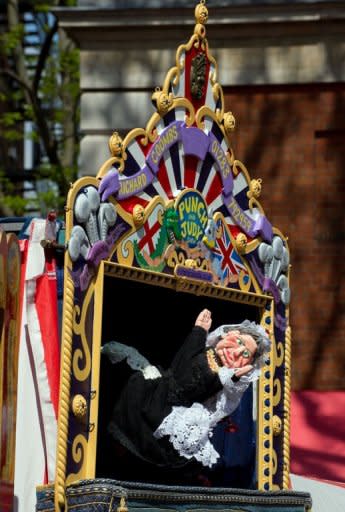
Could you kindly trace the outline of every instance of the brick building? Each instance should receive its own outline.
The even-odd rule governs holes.
[[[234,113],[238,125],[232,142],[236,157],[245,164],[253,178],[263,178],[263,190],[261,201],[269,218],[289,239],[292,263],[292,287],[291,322],[293,333],[293,389],[311,389],[328,390],[345,388],[345,293],[342,287],[345,283],[345,217],[342,205],[342,195],[345,185],[345,174],[343,169],[345,124],[345,6],[343,1],[269,1],[243,0],[223,1],[211,0],[206,3],[209,10],[207,34],[211,52],[218,61],[218,78],[224,89],[228,109]],[[196,3],[192,1],[80,0],[78,8],[57,10],[61,26],[77,41],[81,48],[82,130],[84,136],[81,147],[81,172],[88,175],[96,173],[100,165],[108,157],[107,142],[114,129],[123,134],[137,126],[144,126],[153,111],[150,100],[153,89],[161,84],[167,70],[174,65],[176,47],[189,38],[194,24],[193,10]]]

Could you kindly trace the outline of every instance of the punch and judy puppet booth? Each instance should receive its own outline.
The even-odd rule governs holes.
[[[150,510],[171,507],[238,510],[302,511],[310,508],[310,495],[289,491],[289,414],[290,400],[289,251],[285,237],[266,216],[260,201],[262,181],[252,176],[230,147],[235,124],[233,112],[225,111],[222,87],[218,82],[217,64],[208,47],[205,24],[209,15],[205,3],[201,2],[195,8],[196,26],[190,40],[177,49],[175,66],[168,71],[162,87],[152,93],[154,111],[145,128],[134,129],[123,138],[115,131],[109,142],[110,155],[95,177],[84,177],[73,184],[68,197],[66,211],[66,242],[61,369],[56,472],[54,485],[38,489],[38,510],[95,510],[111,510],[136,507]],[[166,367],[192,325],[196,315],[203,308],[211,309],[215,326],[249,320],[259,323],[270,337],[271,347],[259,381],[248,388],[236,412],[217,426],[212,441],[221,454],[222,466],[208,473],[205,482],[212,486],[185,487],[183,479],[172,487],[151,480],[134,465],[125,468],[120,456],[116,458],[107,443],[107,424],[112,400],[121,386],[122,373],[115,364],[107,373],[102,348],[111,339],[133,346],[157,367]]]

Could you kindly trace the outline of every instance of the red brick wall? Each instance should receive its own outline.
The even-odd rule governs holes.
[[[262,177],[263,181],[261,202],[270,221],[288,237],[292,263],[291,280],[292,297],[291,308],[291,324],[293,331],[293,389],[345,389],[345,208],[344,203],[345,181],[345,88],[339,85],[303,86],[238,88],[225,90],[226,110],[231,110],[236,118],[237,126],[232,145],[235,151],[235,156],[245,164],[252,178]]]

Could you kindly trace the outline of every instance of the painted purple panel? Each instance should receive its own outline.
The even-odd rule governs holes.
[[[102,201],[106,201],[110,195],[116,195],[120,187],[120,180],[119,173],[117,169],[111,169],[102,179],[99,188],[99,193]]]
[[[194,269],[189,267],[180,266],[176,266],[176,275],[179,277],[186,277],[192,279],[204,281],[211,282],[213,281],[213,277],[212,273],[198,269]]]
[[[185,155],[191,155],[196,157],[201,160],[204,160],[207,152],[208,152],[210,143],[209,137],[202,131],[198,128],[181,126],[180,133],[181,131],[181,138],[184,150]]]
[[[265,241],[271,242],[273,237],[273,233],[272,226],[268,220],[265,216],[260,214],[258,218],[256,219],[254,229],[258,235],[259,233]]]

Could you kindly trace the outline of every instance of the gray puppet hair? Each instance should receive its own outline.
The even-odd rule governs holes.
[[[230,331],[238,330],[242,334],[248,334],[253,337],[257,344],[257,350],[255,354],[253,366],[256,368],[260,368],[266,364],[267,353],[269,352],[271,344],[269,337],[263,327],[255,323],[245,319],[241,324],[229,324],[220,326],[209,334],[208,333],[206,344],[209,346],[214,346]]]

